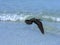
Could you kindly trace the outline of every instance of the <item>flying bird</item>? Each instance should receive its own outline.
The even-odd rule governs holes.
[[[44,29],[42,23],[39,19],[33,18],[29,20],[25,20],[25,23],[29,25],[33,23],[35,23],[38,27],[43,35],[44,33]]]

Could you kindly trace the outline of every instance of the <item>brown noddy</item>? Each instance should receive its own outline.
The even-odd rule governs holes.
[[[33,18],[29,20],[25,20],[25,23],[30,25],[31,24],[34,22],[36,25],[37,23],[37,25],[43,35],[44,33],[44,29],[42,23],[39,19]]]

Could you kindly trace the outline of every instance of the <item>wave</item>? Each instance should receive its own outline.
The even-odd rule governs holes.
[[[0,14],[0,21],[8,21],[17,22],[15,21],[23,22],[27,19],[35,18],[40,19],[43,21],[47,21],[54,22],[60,22],[60,18],[58,17],[51,16],[45,15],[39,15],[27,14],[18,14],[20,15],[16,14]]]
[[[22,22],[26,20],[26,18],[32,16],[30,15],[25,16],[22,14],[19,15],[15,14],[3,14],[1,15],[0,16],[0,21],[13,21],[13,22],[17,21]]]
[[[48,15],[40,15],[28,14],[0,14],[0,21],[6,22],[4,21],[11,22],[25,22],[26,19],[37,18],[37,19],[41,19],[41,21],[46,22],[44,21],[53,22],[60,22],[60,18],[58,17],[56,17]],[[54,26],[51,26],[49,23],[49,26],[47,22],[46,24],[44,23],[43,22],[44,26],[43,24],[45,32],[49,33],[47,32],[54,34],[60,35],[60,28],[54,27],[55,25],[53,23]]]
[[[48,21],[55,22],[60,22],[60,18],[59,17],[49,16],[45,16],[47,15],[43,16],[42,17],[42,18]]]

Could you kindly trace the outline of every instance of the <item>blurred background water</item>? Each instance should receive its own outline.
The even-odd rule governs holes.
[[[58,0],[0,0],[0,45],[60,45],[60,1]],[[34,24],[34,23],[31,25],[24,24],[26,23],[24,21],[27,19],[31,19],[32,18],[36,18],[41,19],[41,21],[43,24],[44,29],[45,33],[44,35],[42,34],[41,33],[38,28],[37,25]]]

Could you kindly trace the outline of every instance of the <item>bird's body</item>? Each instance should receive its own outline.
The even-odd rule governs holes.
[[[26,24],[30,24],[29,25],[33,23],[34,21],[35,25],[36,23],[38,27],[42,33],[43,35],[44,33],[44,31],[42,23],[39,19],[38,19],[33,18],[29,20],[25,20]]]

